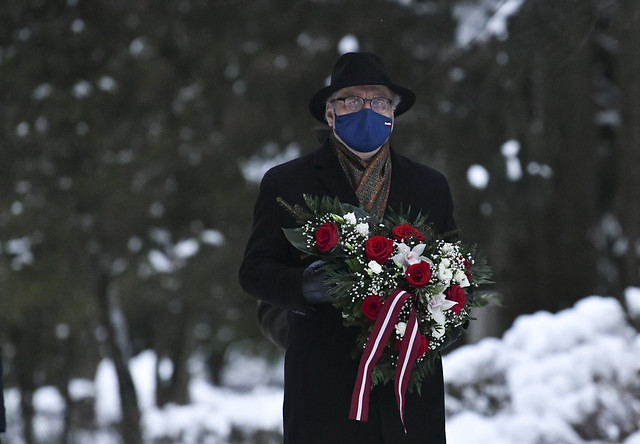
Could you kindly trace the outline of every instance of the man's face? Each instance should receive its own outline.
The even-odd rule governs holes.
[[[333,96],[335,99],[339,99],[355,96],[365,99],[363,108],[349,110],[347,104],[341,100],[337,100],[329,101],[326,106],[325,113],[326,119],[328,124],[333,130],[335,137],[347,146],[347,148],[359,157],[366,161],[378,152],[381,147],[369,152],[361,152],[354,150],[338,136],[335,131],[335,117],[343,115],[358,112],[359,110],[367,108],[371,109],[377,108],[374,100],[374,108],[370,99],[381,98],[391,100],[393,99],[393,95],[390,89],[385,86],[379,85],[361,85],[344,88],[336,92]],[[391,129],[393,129],[394,120],[392,103],[385,112],[379,112],[380,108],[376,112],[387,117],[391,118],[392,125]]]
[[[351,96],[356,96],[365,99],[384,98],[392,100],[393,96],[392,92],[386,86],[378,85],[360,85],[358,86],[348,87],[340,90],[333,96],[336,98],[343,98]],[[351,113],[357,111],[349,111],[343,101],[338,100],[328,104],[326,110],[328,125],[333,128],[335,115],[342,115]],[[387,111],[381,114],[393,119],[393,110],[391,106]],[[364,104],[364,108],[371,108],[371,102],[367,100]]]

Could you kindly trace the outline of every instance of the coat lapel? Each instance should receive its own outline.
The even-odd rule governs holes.
[[[315,172],[318,179],[327,192],[326,196],[335,196],[339,198],[341,202],[354,205],[358,205],[358,199],[347,178],[343,171],[336,154],[328,141],[316,151],[314,158]]]
[[[399,211],[401,205],[406,205],[408,202],[408,192],[412,191],[411,184],[407,177],[408,177],[406,164],[403,158],[395,154],[392,148],[391,152],[392,172],[392,177],[387,206],[387,208],[391,207],[394,211]]]

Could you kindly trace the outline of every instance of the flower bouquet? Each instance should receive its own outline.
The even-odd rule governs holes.
[[[456,340],[471,317],[472,308],[487,305],[490,296],[470,290],[490,282],[490,269],[476,251],[455,240],[455,233],[440,236],[420,213],[412,222],[402,215],[389,210],[382,220],[359,208],[327,197],[321,198],[304,195],[306,207],[292,206],[279,199],[280,203],[292,213],[300,224],[299,228],[283,229],[290,243],[301,251],[325,262],[329,298],[342,313],[344,326],[359,328],[357,351],[361,354],[360,369],[353,395],[350,418],[366,421],[370,386],[394,380],[398,404],[402,418],[405,390],[419,390],[423,381],[430,374],[441,350]]]

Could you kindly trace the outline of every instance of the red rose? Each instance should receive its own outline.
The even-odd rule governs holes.
[[[361,310],[365,317],[371,321],[375,321],[382,306],[382,299],[377,295],[373,294],[366,297],[363,301],[361,306]]]
[[[429,348],[429,342],[428,338],[421,334],[418,336],[418,340],[420,343],[420,348],[418,354],[418,358],[422,357],[424,354],[428,352]],[[396,352],[399,352],[401,348],[404,338],[401,339],[396,341],[394,349],[395,347]]]
[[[428,338],[423,335],[420,335],[421,345],[418,357],[420,357],[429,351],[429,342]]]
[[[464,257],[463,264],[464,266],[466,271],[465,272],[466,277],[467,275],[467,279],[471,282],[472,278],[472,272],[470,271],[471,265],[467,259],[465,258]]]
[[[366,255],[369,260],[372,260],[382,264],[393,254],[393,241],[383,236],[375,235],[370,238],[366,241],[365,248]]]
[[[429,263],[425,261],[421,261],[420,263],[414,264],[409,266],[406,270],[405,275],[408,283],[412,286],[417,288],[424,287],[430,281],[431,275],[430,267]]]
[[[327,252],[334,248],[337,244],[338,240],[338,230],[336,224],[332,222],[323,223],[317,230],[315,234],[316,246],[321,252]]]
[[[463,289],[458,285],[453,284],[444,292],[447,299],[458,303],[452,307],[451,306],[451,311],[457,315],[460,313],[466,302],[466,295]]]
[[[419,241],[424,241],[425,237],[419,230],[405,223],[406,224],[399,225],[392,228],[391,232],[393,236],[396,241],[401,242],[414,237]]]

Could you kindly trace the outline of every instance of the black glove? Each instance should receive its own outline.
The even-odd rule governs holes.
[[[440,351],[443,352],[453,345],[461,336],[468,327],[469,322],[468,320],[462,325],[457,327],[453,327],[448,338],[447,337],[441,347]]]
[[[326,271],[321,269],[327,262],[320,260],[314,262],[305,269],[303,273],[302,288],[302,292],[305,299],[309,304],[317,304],[330,302],[327,295],[328,287],[325,282],[326,278]]]

